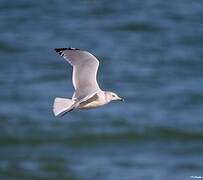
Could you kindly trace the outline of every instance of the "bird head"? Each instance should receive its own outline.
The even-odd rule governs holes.
[[[109,102],[112,101],[119,100],[120,101],[124,101],[124,99],[118,96],[116,93],[112,92],[106,92],[107,98],[107,99]]]

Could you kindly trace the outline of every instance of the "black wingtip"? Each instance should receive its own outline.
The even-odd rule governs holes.
[[[70,50],[81,50],[79,48],[75,48],[70,47],[66,49]]]
[[[66,50],[81,50],[77,48],[68,47],[70,48],[55,48],[54,50],[59,53]]]

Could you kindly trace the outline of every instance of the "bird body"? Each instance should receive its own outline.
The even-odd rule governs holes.
[[[108,103],[107,98],[106,100],[105,92],[103,91],[99,91],[96,93],[90,98],[85,101],[81,102],[78,107],[80,108],[78,109],[86,109],[95,108],[101,106],[102,106]]]
[[[96,79],[97,71],[99,66],[99,62],[95,56],[94,56],[90,53],[89,52],[80,50],[76,48],[57,48],[54,50],[66,59],[73,67],[73,71],[72,80],[75,91],[72,97],[72,99],[62,98],[58,98],[60,97],[55,98],[53,108],[54,114],[55,116],[62,115],[74,109],[89,109],[99,107],[104,105],[108,103],[113,100],[123,100],[123,99],[119,97],[119,96],[112,92],[106,91],[102,91],[99,86]]]

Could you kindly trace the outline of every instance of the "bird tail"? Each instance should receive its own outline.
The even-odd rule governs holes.
[[[72,99],[62,98],[56,97],[54,101],[53,108],[54,115],[57,116],[61,115],[61,116],[65,114],[65,113],[70,111],[74,109],[74,101]]]

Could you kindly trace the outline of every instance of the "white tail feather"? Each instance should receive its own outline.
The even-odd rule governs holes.
[[[73,100],[65,98],[61,98],[57,97],[58,98],[55,98],[53,106],[53,111],[55,116],[61,115],[64,114],[64,113],[69,111],[72,110],[74,102]]]

